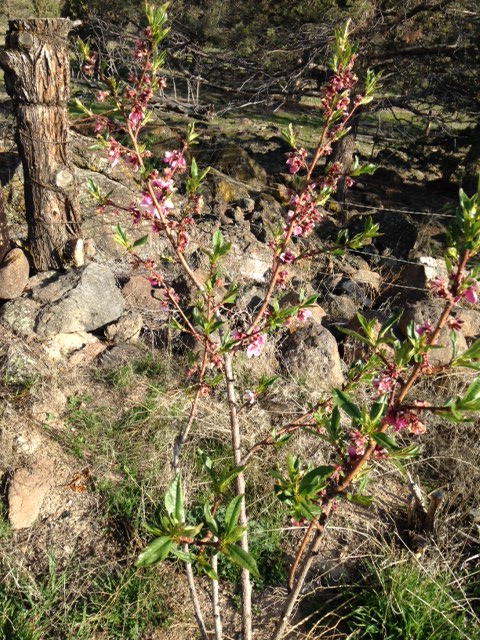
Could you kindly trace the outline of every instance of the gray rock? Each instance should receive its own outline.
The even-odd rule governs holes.
[[[0,367],[4,379],[8,384],[17,385],[27,385],[45,374],[45,366],[35,357],[31,353],[26,346],[16,343],[11,343],[5,353],[0,356]]]
[[[33,333],[37,316],[41,307],[40,303],[28,298],[19,298],[5,303],[0,310],[0,323],[21,337],[26,338],[30,337]]]
[[[47,303],[39,314],[36,325],[36,331],[39,335],[47,336],[59,333],[71,333],[81,331],[93,331],[118,319],[123,312],[125,305],[123,297],[116,284],[114,276],[108,267],[96,263],[92,263],[84,268],[68,272],[36,292],[33,297]]]
[[[105,330],[105,337],[116,344],[127,343],[134,343],[138,341],[143,324],[143,319],[141,314],[134,311],[127,311],[118,321],[108,326]]]
[[[19,297],[24,290],[27,284],[29,276],[29,263],[23,251],[19,248],[15,248],[8,252],[0,266],[0,299],[7,300],[11,300]]]
[[[105,352],[100,359],[100,363],[103,368],[108,370],[116,368],[123,365],[129,364],[145,356],[145,350],[138,347],[132,344],[120,344]]]
[[[328,294],[321,302],[323,307],[326,312],[326,322],[342,324],[348,323],[355,315],[358,310],[358,307],[350,295],[338,295]]]
[[[35,521],[39,514],[46,495],[53,483],[54,462],[50,457],[39,461],[27,468],[23,468],[16,470],[10,483],[8,493],[8,516],[12,529],[16,530],[30,527]]]
[[[283,344],[283,364],[287,370],[294,378],[299,379],[310,389],[314,391],[327,391],[334,387],[340,386],[343,382],[343,377],[338,347],[334,336],[324,327],[317,323],[308,323],[290,335]]]

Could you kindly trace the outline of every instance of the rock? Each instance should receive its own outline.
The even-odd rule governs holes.
[[[61,333],[57,334],[47,341],[43,347],[48,356],[53,359],[61,359],[72,354],[82,348],[86,345],[99,343],[98,338],[84,331],[78,331],[80,332],[66,333]]]
[[[0,320],[1,324],[15,333],[19,336],[26,339],[32,336],[37,318],[41,305],[33,299],[27,298],[19,298],[5,303],[0,310]]]
[[[222,150],[215,159],[213,163],[216,169],[230,177],[234,180],[247,185],[256,189],[262,190],[265,186],[267,177],[266,172],[242,147],[236,146],[231,146]]]
[[[350,295],[340,295],[328,294],[322,301],[322,306],[326,313],[326,322],[331,323],[346,324],[353,318],[358,310],[358,307]]]
[[[87,365],[94,361],[107,347],[105,344],[99,341],[95,342],[87,345],[76,351],[70,356],[69,361],[69,365],[72,367],[76,367],[82,365]]]
[[[50,458],[44,458],[34,463],[29,467],[16,470],[10,483],[8,491],[8,516],[12,529],[16,530],[30,527],[36,520],[40,512],[45,497],[53,483],[54,467],[54,461]]]
[[[287,370],[294,378],[301,379],[309,389],[319,392],[329,391],[333,387],[340,386],[343,382],[343,377],[337,343],[333,335],[324,326],[314,323],[309,323],[289,336],[285,341],[282,347],[283,357],[283,364]]]
[[[135,311],[131,310],[125,313],[118,321],[108,326],[105,330],[105,337],[116,344],[125,343],[134,343],[138,341],[143,324],[143,319],[141,314]]]
[[[114,369],[120,366],[131,363],[141,358],[145,355],[145,351],[131,344],[122,344],[115,346],[104,353],[100,360],[101,366],[108,370],[109,369]]]
[[[442,280],[448,280],[448,275],[445,263],[443,259],[439,259],[429,256],[420,256],[417,260],[417,264],[408,264],[401,269],[399,281],[404,284],[410,287],[416,287],[421,289],[425,289],[429,281],[439,276]],[[408,291],[406,295],[411,295]]]
[[[4,381],[8,384],[21,386],[28,385],[40,377],[45,373],[45,367],[34,357],[30,353],[25,346],[17,343],[9,344],[8,350],[4,353],[0,359],[0,367]]]
[[[455,307],[454,312],[455,317],[463,321],[462,328],[462,334],[467,338],[476,338],[480,337],[480,308],[475,308]]]
[[[7,300],[11,300],[19,297],[24,290],[27,284],[29,276],[29,263],[23,251],[19,248],[15,248],[8,252],[0,266],[0,299]]]
[[[413,321],[416,326],[428,323],[434,326],[442,312],[444,305],[442,300],[430,299],[420,301],[409,307],[407,307],[401,319],[399,324],[401,331],[405,334],[406,328],[409,323]],[[451,331],[448,327],[444,327],[441,332],[437,343],[440,348],[436,348],[429,351],[428,358],[429,363],[434,366],[441,366],[447,364],[452,359],[453,353],[453,348],[450,339],[450,335]],[[468,348],[463,332],[459,331],[457,337],[457,353],[460,353]]]
[[[85,331],[93,331],[118,319],[123,312],[125,305],[123,297],[116,284],[114,276],[108,267],[95,263],[91,263],[84,268],[71,271],[58,277],[56,281],[50,283],[34,293],[34,299],[47,302],[46,306],[42,309],[38,316],[35,330],[39,335],[46,336],[62,333],[71,333]]]
[[[381,282],[381,278],[379,274],[368,269],[363,268],[357,271],[347,278],[343,278],[337,287],[338,291],[351,297],[359,308],[370,307],[378,296],[380,291]]]
[[[162,308],[160,300],[153,296],[159,291],[153,288],[147,278],[142,275],[134,275],[127,281],[122,290],[126,305],[129,310],[136,313],[142,317],[142,323],[150,329],[157,329],[166,324],[168,316],[168,312]]]

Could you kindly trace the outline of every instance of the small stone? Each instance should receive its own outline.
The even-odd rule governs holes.
[[[143,319],[141,314],[132,310],[125,313],[118,321],[108,326],[105,330],[105,337],[109,340],[116,344],[125,343],[134,343],[138,341],[143,324]]]
[[[73,353],[84,347],[86,345],[99,343],[98,338],[86,332],[80,331],[79,332],[67,333],[60,333],[49,339],[43,347],[50,358],[55,359],[60,359]]]
[[[0,299],[7,300],[18,298],[23,292],[27,284],[29,276],[29,263],[23,251],[19,247],[9,251],[0,266]]]
[[[306,387],[316,392],[329,391],[333,387],[341,386],[343,379],[340,356],[335,338],[325,327],[316,323],[308,323],[290,335],[283,345],[283,363],[288,372],[295,378],[302,381]]]
[[[27,467],[16,470],[10,483],[8,491],[8,516],[12,529],[16,530],[30,527],[35,521],[39,514],[46,495],[53,483],[54,469],[54,461],[50,458],[40,460]]]

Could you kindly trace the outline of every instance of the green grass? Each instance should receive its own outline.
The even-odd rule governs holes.
[[[58,572],[54,561],[51,559],[48,574],[35,580],[31,575],[17,573],[14,577],[10,571],[0,584],[0,640],[90,640],[100,632],[103,640],[136,640],[157,628],[163,628],[169,624],[169,614],[161,594],[164,588],[163,580],[157,572],[142,572],[131,567],[108,570],[101,568],[94,572],[84,572],[81,566],[70,567]]]
[[[346,618],[350,640],[480,640],[480,628],[469,611],[464,607],[465,597],[458,587],[452,576],[445,571],[431,571],[409,561],[385,568],[370,566],[371,574],[365,578],[365,583],[353,593],[352,611]]]

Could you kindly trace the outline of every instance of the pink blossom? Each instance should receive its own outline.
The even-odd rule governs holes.
[[[179,151],[173,150],[175,151],[167,151],[164,155],[163,162],[167,164],[172,169],[176,169],[179,173],[185,171],[186,167],[186,163],[182,153]]]
[[[253,336],[250,341],[246,351],[248,359],[254,356],[260,356],[265,342],[265,338],[260,334],[256,334],[258,335]]]
[[[306,166],[305,159],[307,155],[307,151],[303,148],[297,150],[288,154],[288,158],[285,164],[289,165],[289,171],[292,175],[296,173],[304,166]]]
[[[138,129],[144,117],[144,113],[142,108],[138,104],[132,108],[132,110],[129,115],[129,120],[131,124],[133,130]]]
[[[417,334],[417,335],[421,336],[426,333],[430,333],[434,330],[433,329],[432,325],[429,323],[423,323],[422,325],[418,325],[415,330]]]
[[[307,319],[312,317],[312,312],[308,309],[304,308],[300,308],[302,309],[299,309],[296,316],[298,321],[303,322],[305,322]]]
[[[456,331],[460,331],[464,323],[464,320],[455,318],[451,316],[448,320],[448,325],[451,330]]]
[[[233,330],[231,333],[231,338],[234,340],[238,341],[242,340],[245,336],[246,335],[242,332],[238,330]]]
[[[243,401],[247,404],[253,405],[257,399],[257,395],[254,391],[250,390],[245,390],[244,394],[243,395]]]
[[[111,164],[112,169],[117,165],[119,160],[121,156],[121,148],[118,142],[117,142],[112,138],[110,138],[109,143],[108,157]]]
[[[279,258],[281,262],[288,264],[290,264],[294,262],[295,258],[294,254],[289,250],[287,250],[279,255]]]
[[[356,460],[364,454],[368,438],[360,432],[358,430],[354,430],[349,434],[351,442],[347,449],[347,453],[351,460]]]
[[[468,303],[472,304],[476,304],[478,301],[478,283],[475,282],[474,284],[464,291],[462,295]]]
[[[285,289],[287,284],[287,281],[289,274],[287,270],[281,270],[278,275],[277,281],[276,284],[280,289]]]
[[[96,95],[96,101],[99,102],[103,102],[110,94],[111,93],[107,90],[99,90]]]

